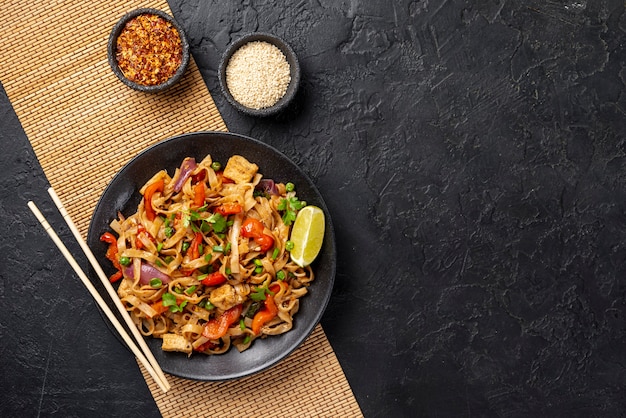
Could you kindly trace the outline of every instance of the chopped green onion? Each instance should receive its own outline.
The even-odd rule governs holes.
[[[159,244],[158,242],[157,248],[157,252],[160,252],[163,248],[163,244],[161,241]]]
[[[212,248],[214,252],[224,252],[224,250],[222,246],[220,245],[216,245],[212,247]]]
[[[151,287],[156,288],[158,288],[162,286],[162,280],[158,278],[152,278],[149,283]]]
[[[198,246],[198,250],[199,254],[203,254],[204,252],[204,250],[203,252],[204,248],[203,244],[199,244]]]
[[[212,258],[212,253],[208,253],[204,255],[204,259],[206,262],[210,262]]]
[[[250,335],[246,335],[246,336],[243,341],[244,344],[248,344],[250,341]]]
[[[293,241],[289,240],[285,242],[285,248],[288,252],[289,251],[293,250],[294,246],[294,245]]]
[[[202,274],[198,276],[197,275],[197,280],[200,281],[204,280],[208,275],[208,273],[204,273],[206,274]]]
[[[231,247],[231,243],[229,241],[226,245],[225,250],[224,248],[224,253],[227,254],[230,252]]]
[[[167,238],[171,237],[174,233],[175,232],[173,227],[169,227],[169,226],[164,228],[164,233]]]
[[[155,264],[159,267],[163,267],[163,264],[162,263],[158,258],[155,262]]]
[[[174,259],[174,257],[170,255],[170,256],[165,257],[164,260],[166,264],[170,264]]]
[[[197,286],[195,285],[190,286],[192,287],[187,288],[184,292],[185,294],[190,295],[194,293],[196,289]]]
[[[261,266],[263,265],[261,260],[259,259],[254,259],[253,261],[256,266]]]
[[[287,192],[291,192],[294,191],[295,187],[295,185],[291,182],[287,182],[285,186]]]
[[[226,267],[225,269],[225,273],[228,275],[232,274],[231,273],[231,271],[230,267]]]
[[[273,251],[271,259],[276,260],[278,256],[280,251],[278,247],[275,247]]]
[[[181,250],[183,251],[181,252],[183,252],[187,251],[190,245],[190,243],[188,242],[183,242]]]
[[[282,281],[283,280],[285,279],[285,272],[283,270],[279,270],[276,274],[277,279]]]
[[[243,319],[240,319],[239,324],[241,330],[244,331],[246,328],[245,323]]]
[[[121,265],[125,266],[129,266],[131,263],[131,258],[127,257],[120,257],[119,261]]]
[[[261,274],[263,271],[263,267],[261,266],[257,267],[256,267],[254,271],[255,271],[256,274]]]
[[[215,171],[219,171],[222,167],[221,163],[216,161],[213,161],[211,165],[211,168]]]

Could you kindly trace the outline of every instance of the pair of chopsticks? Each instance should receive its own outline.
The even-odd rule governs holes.
[[[133,341],[86,275],[40,211],[32,201],[27,202],[29,207],[57,246],[109,320],[136,357],[146,369],[150,375],[165,393],[169,390],[170,386],[162,370],[127,311],[121,302],[109,280],[77,228],[54,190],[51,186],[47,191],[78,242],[106,289],[109,295],[131,331],[135,339]],[[135,341],[140,345],[141,349],[136,345]]]

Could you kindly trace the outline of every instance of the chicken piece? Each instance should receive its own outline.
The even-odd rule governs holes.
[[[245,158],[238,155],[233,155],[228,161],[224,170],[224,176],[232,180],[237,184],[249,182],[258,171],[258,165],[251,163]]]
[[[236,290],[231,284],[225,284],[217,288],[212,291],[209,298],[211,303],[218,308],[223,310],[227,310],[245,301],[245,296],[238,292]]]
[[[188,354],[192,353],[193,348],[190,342],[184,337],[180,335],[169,333],[165,333],[167,334],[163,334],[162,351],[170,351],[183,352]]]

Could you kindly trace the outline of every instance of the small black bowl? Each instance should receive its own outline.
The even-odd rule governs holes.
[[[218,75],[222,93],[230,104],[242,113],[252,116],[258,116],[262,117],[276,114],[284,110],[288,106],[295,96],[300,84],[301,72],[298,59],[295,53],[287,43],[275,35],[261,32],[255,32],[243,36],[234,41],[228,46],[221,59],[219,67]],[[246,44],[255,41],[265,41],[277,47],[285,56],[290,68],[290,75],[291,79],[284,95],[272,106],[259,109],[252,108],[245,106],[236,100],[230,92],[226,80],[226,68],[232,55],[241,47]]]
[[[153,93],[164,91],[176,83],[183,75],[188,67],[190,56],[188,39],[179,24],[168,14],[160,10],[151,8],[140,8],[127,13],[121,18],[113,28],[109,38],[107,47],[108,53],[108,61],[115,75],[126,85],[131,88],[142,92]],[[177,30],[181,38],[182,54],[182,61],[178,69],[166,82],[156,85],[143,85],[132,81],[125,77],[118,65],[116,57],[116,47],[117,39],[127,22],[136,17],[144,14],[151,14],[159,16],[172,24]]]

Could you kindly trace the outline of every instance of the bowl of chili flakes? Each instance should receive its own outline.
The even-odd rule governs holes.
[[[150,8],[140,8],[127,13],[116,23],[111,32],[108,43],[108,61],[114,73],[124,84],[133,89],[144,92],[153,93],[163,91],[175,84],[183,75],[187,68],[190,57],[188,40],[183,30],[173,17],[161,10]]]

